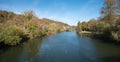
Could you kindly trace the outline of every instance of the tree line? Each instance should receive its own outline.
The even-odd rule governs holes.
[[[78,33],[82,32],[83,31],[89,31],[93,33],[91,34],[95,37],[106,39],[112,40],[116,42],[120,42],[120,0],[104,0],[104,3],[103,8],[102,6],[100,13],[101,11],[101,16],[97,19],[91,19],[90,21],[86,22],[78,22],[76,29]]]
[[[14,14],[16,13],[6,11],[0,10],[0,47],[1,45],[1,44],[8,45],[17,45],[24,41],[26,41],[33,38],[40,37],[47,35],[56,34],[54,33],[62,32],[67,30],[71,30],[72,28],[67,24],[61,22],[55,21],[48,19],[45,18],[41,19],[38,18],[33,11],[29,10],[30,11],[26,11],[20,14]]]

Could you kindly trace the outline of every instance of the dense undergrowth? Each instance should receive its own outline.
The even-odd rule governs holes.
[[[26,38],[30,39],[38,37],[42,37],[42,36],[54,34],[60,32],[62,32],[68,30],[68,31],[72,30],[72,27],[67,24],[60,22],[47,19],[46,18],[40,19],[37,17],[36,17],[34,12],[32,11],[26,11],[21,14],[14,14],[16,13],[6,11],[0,10],[0,43],[2,43],[6,45],[16,45],[22,42],[23,41],[27,41],[23,39],[27,39]]]
[[[105,0],[104,6],[102,7],[101,12],[101,16],[97,19],[91,19],[90,21],[86,22],[81,22],[83,23],[78,22],[78,24],[76,28],[78,34],[79,33],[83,31],[88,31],[92,32],[92,37],[99,38],[106,40],[109,42],[109,41],[113,41],[119,43],[120,43],[120,1],[118,0]]]

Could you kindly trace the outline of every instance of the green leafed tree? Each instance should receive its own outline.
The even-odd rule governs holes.
[[[80,21],[79,21],[76,28],[77,32],[81,32],[82,30],[81,24]]]

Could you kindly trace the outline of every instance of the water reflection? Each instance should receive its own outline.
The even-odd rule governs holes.
[[[82,35],[83,36],[79,36],[75,33],[77,32],[65,32],[58,34],[42,38],[39,38],[31,40],[27,42],[22,45],[17,46],[8,48],[9,49],[4,50],[0,49],[0,62],[120,62],[120,46],[112,44],[105,43],[101,42],[101,40],[92,39],[89,37]]]
[[[0,50],[1,54],[0,55],[0,62],[34,62],[34,57],[38,55],[39,55],[40,52],[39,49],[40,51],[39,47],[41,44],[42,38],[38,39],[35,39],[31,40],[26,43],[25,43],[22,45],[17,46],[8,48],[8,49],[4,51],[5,50]]]
[[[39,55],[40,52],[38,51],[40,50],[39,47],[41,44],[40,40],[42,40],[42,38],[40,39],[35,39],[31,40],[27,43],[24,44],[24,51],[20,58],[20,62],[34,62],[34,57],[38,55]]]
[[[63,33],[62,33],[49,37],[44,40],[43,41],[42,45],[41,46],[41,53],[42,51],[41,55],[40,53],[41,57],[40,61],[43,62],[81,62],[81,61],[85,62],[87,61],[91,62],[95,62],[99,59],[97,59],[95,51],[96,51],[94,47],[94,43],[93,45],[92,42],[91,43],[90,38],[86,37],[79,37],[75,32],[73,33],[69,32],[65,32]]]
[[[118,45],[113,44],[115,43],[104,43],[107,41],[102,41],[101,43],[101,40],[97,40],[97,41],[93,39],[92,40],[92,41],[94,44],[96,48],[96,53],[97,53],[100,60],[98,61],[105,62],[120,62],[120,46]]]
[[[20,48],[16,46],[15,47],[9,48],[6,50],[2,52],[1,52],[0,57],[0,62],[10,62],[8,61],[13,62],[19,62],[19,58],[22,53],[23,49],[24,48]],[[1,51],[3,50],[0,50],[0,52]],[[17,49],[17,50],[16,51],[16,49]]]

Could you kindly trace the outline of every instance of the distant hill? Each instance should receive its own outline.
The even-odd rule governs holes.
[[[13,22],[14,25],[16,21],[16,25],[18,22],[20,24],[24,22],[25,20],[26,22],[26,20],[23,15],[24,14],[15,14],[15,13],[2,10],[0,10],[0,23],[2,23],[11,22],[9,21]],[[69,26],[69,25],[65,23],[52,20],[46,18],[40,19],[36,16],[34,16],[33,15],[32,20],[35,21],[42,23],[48,23],[46,24],[52,23],[61,24],[62,25]]]

